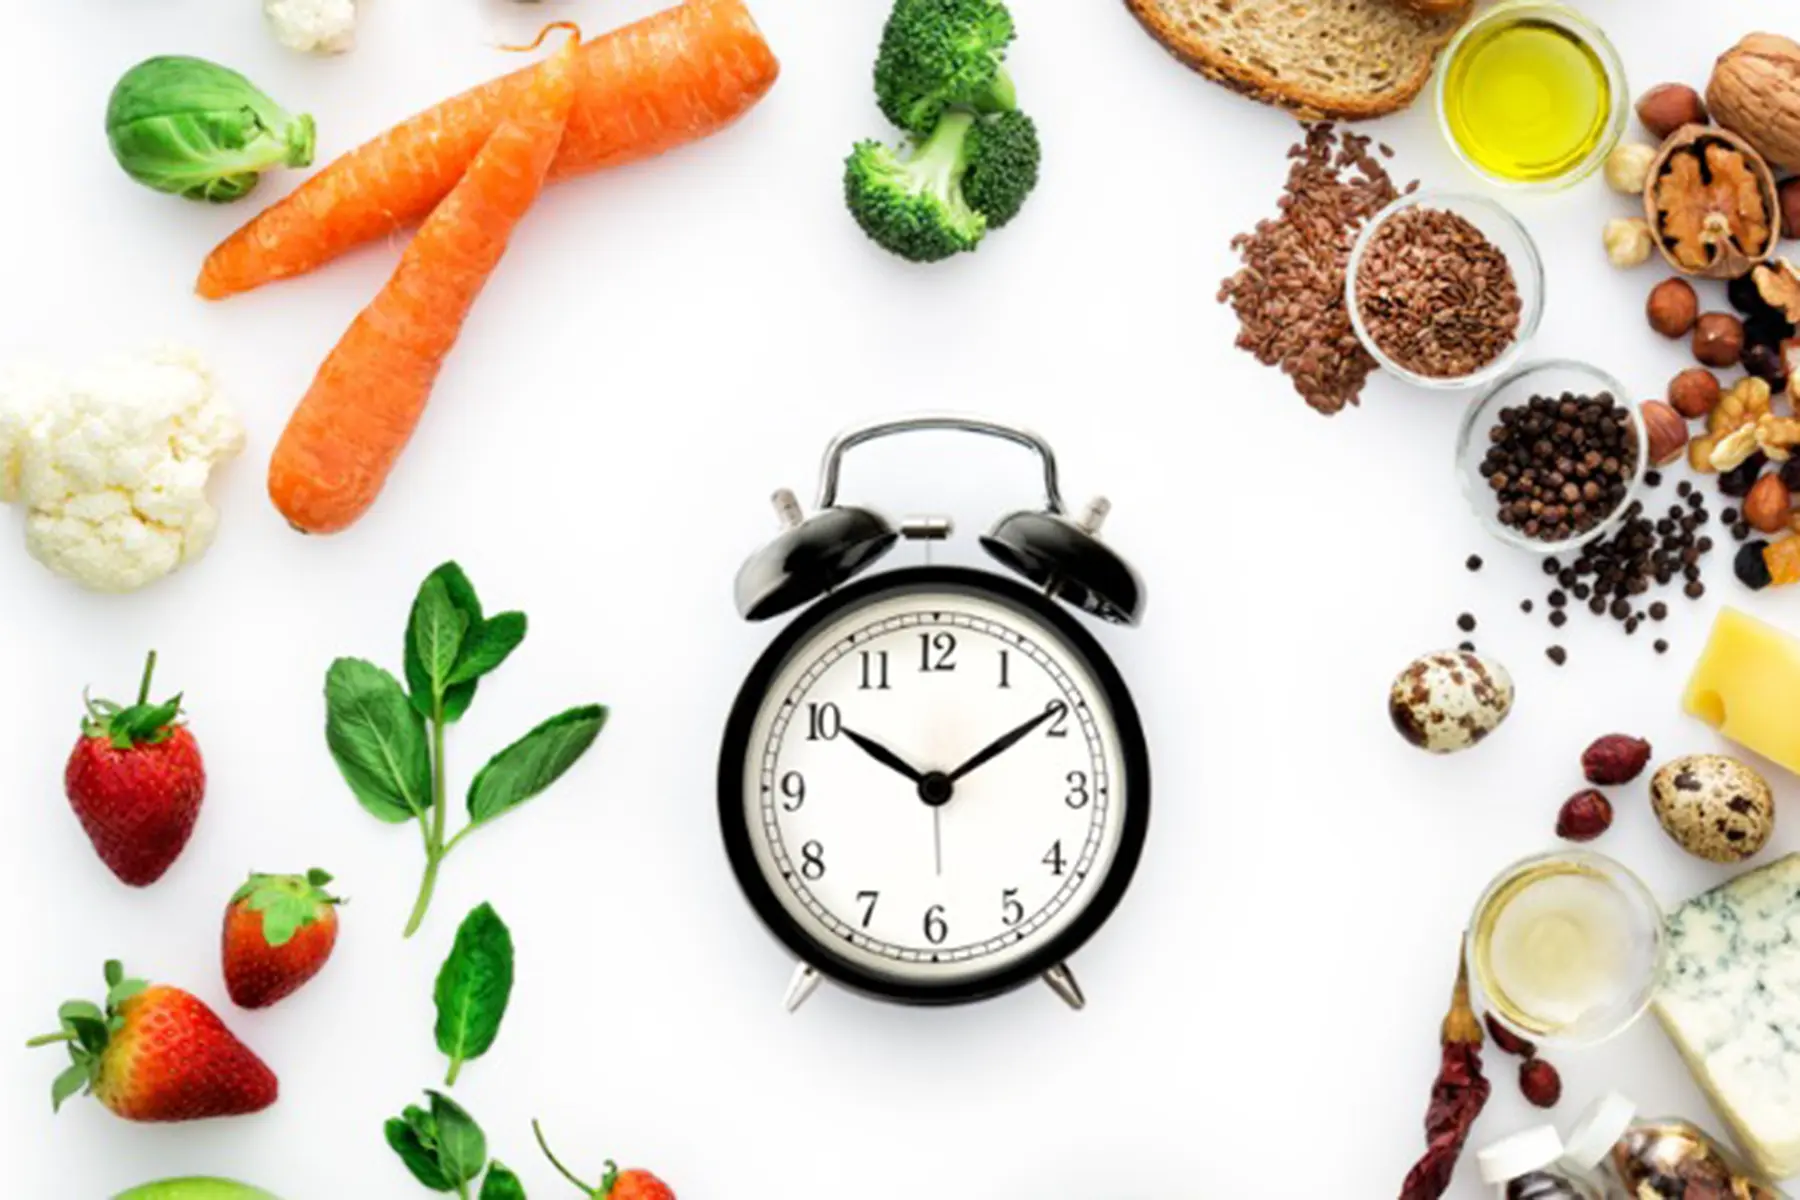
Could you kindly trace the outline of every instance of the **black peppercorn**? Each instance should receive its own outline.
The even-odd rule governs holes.
[[[1705,594],[1705,587],[1703,583],[1697,580],[1687,582],[1684,588],[1684,594],[1691,599],[1699,599]]]
[[[1559,666],[1564,665],[1567,659],[1567,653],[1564,647],[1557,645],[1551,645],[1546,651],[1547,656],[1554,664]]]
[[[1665,654],[1669,648],[1669,643],[1664,639],[1659,638],[1654,643],[1654,649],[1657,654]]]
[[[1466,567],[1469,571],[1474,572],[1479,571],[1483,565],[1483,561],[1479,555],[1470,555],[1466,561]]]
[[[1549,617],[1549,622],[1553,627],[1560,628],[1566,624],[1567,620],[1567,613],[1559,609],[1552,611]]]
[[[1472,614],[1464,613],[1457,618],[1457,624],[1459,629],[1466,633],[1471,632],[1476,628],[1477,623]]]
[[[1533,611],[1533,603],[1530,599],[1526,599],[1521,602],[1520,608],[1522,613],[1529,614]]]

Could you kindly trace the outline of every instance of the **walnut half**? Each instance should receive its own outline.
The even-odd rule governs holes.
[[[1669,138],[1653,166],[1645,192],[1646,218],[1656,234],[1658,246],[1671,265],[1684,273],[1712,278],[1737,278],[1770,256],[1775,246],[1779,211],[1774,178],[1764,160],[1742,139],[1721,128],[1694,125],[1684,127]]]

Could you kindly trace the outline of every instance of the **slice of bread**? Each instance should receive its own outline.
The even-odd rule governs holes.
[[[1392,0],[1125,0],[1150,33],[1179,59],[1217,82],[1309,118],[1364,119],[1390,114],[1408,106],[1427,85],[1438,53],[1461,24],[1464,12],[1427,16]]]
[[[1473,6],[1473,0],[1395,0],[1400,6],[1427,15],[1466,15]]]

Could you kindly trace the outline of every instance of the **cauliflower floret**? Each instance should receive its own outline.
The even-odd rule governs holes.
[[[0,470],[0,493],[28,507],[26,538],[28,550],[50,569],[94,590],[120,592],[141,588],[204,554],[217,530],[218,515],[205,494],[212,467],[242,452],[245,432],[200,359],[187,351],[160,349],[149,354],[115,360],[51,388],[38,383],[36,410],[1,408],[0,433],[0,468],[5,467],[8,429],[23,429],[10,454],[17,486],[5,492],[5,469]],[[7,394],[30,400],[24,388]]]
[[[10,367],[0,374],[0,503],[13,503],[18,501],[23,454],[32,427],[39,415],[58,404],[66,393],[66,384],[61,374],[43,363],[22,363]]]
[[[285,46],[303,52],[326,54],[341,53],[353,48],[356,19],[355,0],[264,0],[264,9],[278,39]]]

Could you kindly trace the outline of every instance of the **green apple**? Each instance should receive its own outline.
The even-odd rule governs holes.
[[[169,1180],[142,1185],[120,1194],[113,1200],[280,1200],[270,1192],[243,1184],[221,1179],[196,1177]]]

